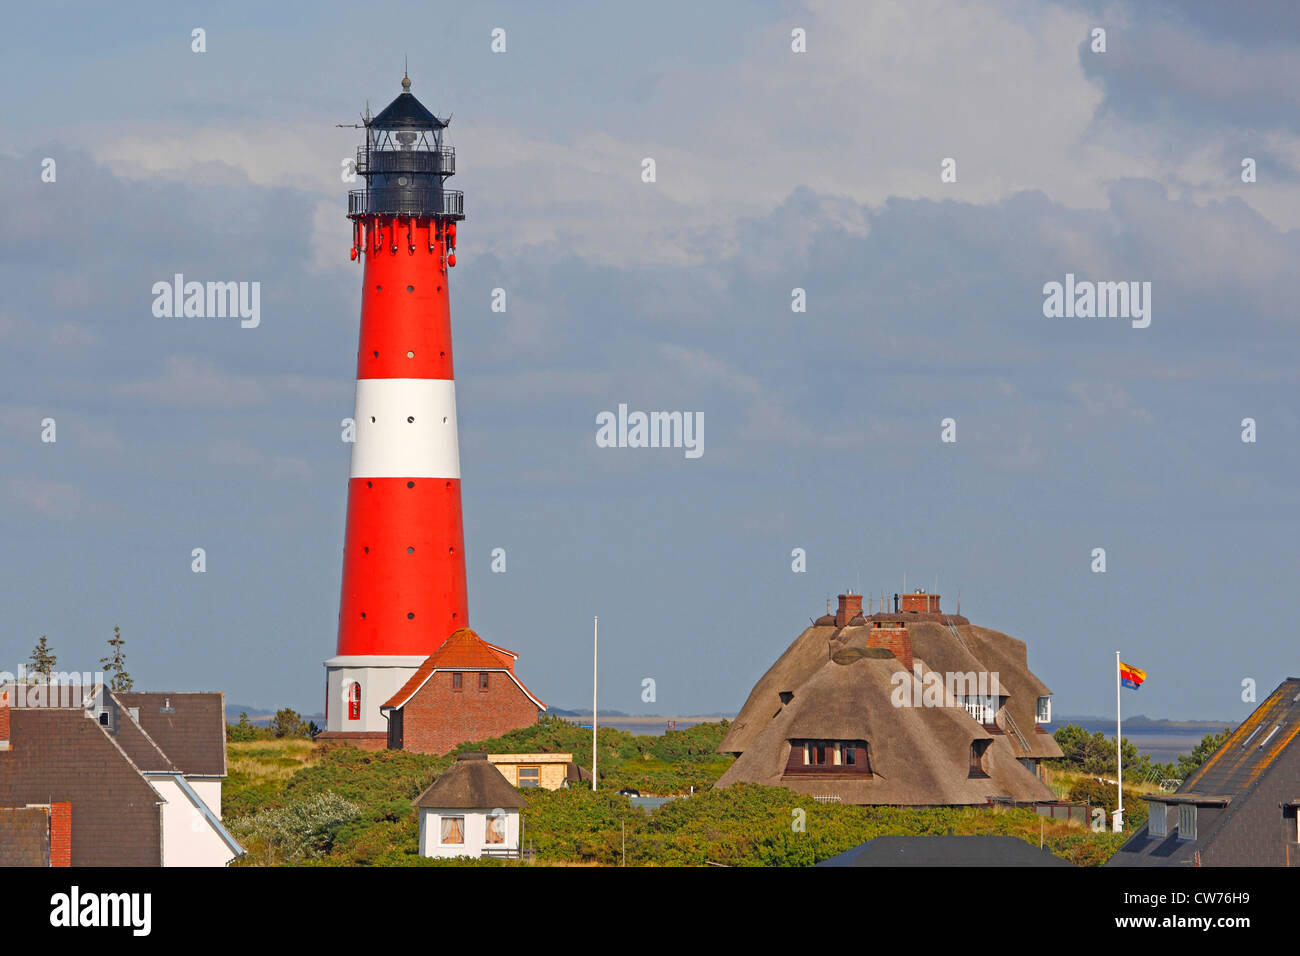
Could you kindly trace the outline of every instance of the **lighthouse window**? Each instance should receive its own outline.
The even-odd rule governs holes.
[[[365,546],[364,548],[364,552],[368,554],[369,553],[369,549],[368,546]]]
[[[361,687],[359,682],[352,682],[349,687],[348,692],[348,720],[359,720],[361,716]]]
[[[408,285],[407,289],[408,293],[412,293],[414,290],[414,286],[412,285]]]
[[[414,358],[414,352],[409,350],[406,354],[407,358],[410,359]]]
[[[414,417],[409,415],[407,419],[408,423],[413,423],[414,421]]]
[[[376,420],[375,416],[371,416],[370,419],[371,422],[375,424]]]
[[[412,481],[408,481],[407,485],[408,489],[414,487],[414,482]]]
[[[413,619],[415,615],[414,614],[413,612],[408,612],[407,616],[409,620]]]
[[[414,553],[414,548],[409,546],[408,546],[407,551],[408,555]]]
[[[377,350],[373,351],[373,355],[376,359],[377,358],[379,357],[379,353]]]

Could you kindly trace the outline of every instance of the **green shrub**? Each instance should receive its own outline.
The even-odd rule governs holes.
[[[277,857],[291,860],[318,857],[328,854],[334,845],[336,831],[362,811],[360,807],[333,793],[326,792],[316,794],[285,806],[266,810],[230,822],[230,830],[238,838],[261,844]]]

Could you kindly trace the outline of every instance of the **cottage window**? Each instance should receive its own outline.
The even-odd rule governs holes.
[[[1193,804],[1182,804],[1179,809],[1179,840],[1197,840],[1197,807]]]
[[[518,770],[518,781],[517,786],[524,788],[530,787],[534,788],[539,786],[540,771],[540,767],[536,766],[521,766]]]
[[[460,673],[452,673],[452,686],[453,690],[461,690],[463,683],[463,675]]]
[[[505,843],[505,839],[506,819],[504,815],[489,815],[486,819],[485,843],[499,845]]]
[[[441,821],[441,842],[445,845],[460,845],[464,844],[465,822],[464,816],[442,816]]]
[[[1035,719],[1037,723],[1051,723],[1051,701],[1050,696],[1041,696],[1037,698]]]
[[[354,681],[350,683],[348,690],[348,709],[347,720],[359,720],[361,717],[361,687],[359,682]]]
[[[479,675],[479,690],[487,690],[489,685],[489,674],[485,672],[481,672]]]
[[[1149,808],[1149,832],[1152,837],[1167,837],[1167,808],[1164,803],[1152,802]]]
[[[852,766],[856,764],[856,748],[853,744],[844,745],[843,752],[843,763],[847,766]]]

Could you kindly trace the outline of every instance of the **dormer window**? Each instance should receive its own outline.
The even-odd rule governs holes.
[[[1051,722],[1051,700],[1050,696],[1041,696],[1037,698],[1035,718],[1037,724],[1045,724]]]
[[[1154,837],[1164,838],[1168,835],[1167,828],[1167,808],[1165,804],[1156,802],[1151,802],[1149,807],[1148,828],[1150,835]]]
[[[993,741],[989,738],[972,740],[970,748],[970,766],[969,777],[974,778],[988,777],[986,762],[986,754]]]
[[[813,774],[842,775],[869,777],[871,773],[868,756],[868,746],[865,740],[792,739],[790,753],[785,772],[789,775]]]
[[[1197,839],[1197,808],[1195,804],[1184,804],[1179,807],[1179,826],[1178,839],[1191,841]]]

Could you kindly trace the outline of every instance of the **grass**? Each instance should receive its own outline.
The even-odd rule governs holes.
[[[1079,865],[1099,865],[1111,856],[1128,835],[1103,833],[1021,809],[947,808],[909,809],[818,804],[788,789],[744,784],[715,792],[710,785],[731,761],[711,751],[724,728],[715,726],[664,737],[634,737],[619,731],[601,731],[601,789],[593,793],[587,786],[556,791],[526,790],[525,838],[546,865],[619,865],[626,845],[627,865],[807,866],[880,835],[1003,834],[1040,845]],[[368,752],[350,748],[319,749],[304,739],[229,743],[230,776],[223,799],[227,823],[243,837],[250,852],[239,865],[408,866],[451,865],[511,865],[496,861],[430,861],[417,855],[417,821],[409,801],[453,762],[453,755],[433,756],[394,751]],[[462,748],[506,752],[572,752],[580,763],[590,759],[590,733],[568,725],[544,724]],[[1114,790],[1084,775],[1053,771],[1051,784],[1064,794],[1086,792],[1096,806],[1113,799]],[[697,793],[646,813],[613,792],[619,785],[639,785],[643,792],[684,793],[693,782]],[[1135,791],[1124,799],[1129,826],[1140,826],[1146,807]]]
[[[313,765],[320,759],[321,750],[308,739],[280,739],[243,742],[227,742],[227,763],[228,775],[223,788],[223,816],[242,815],[272,801],[297,772]]]

